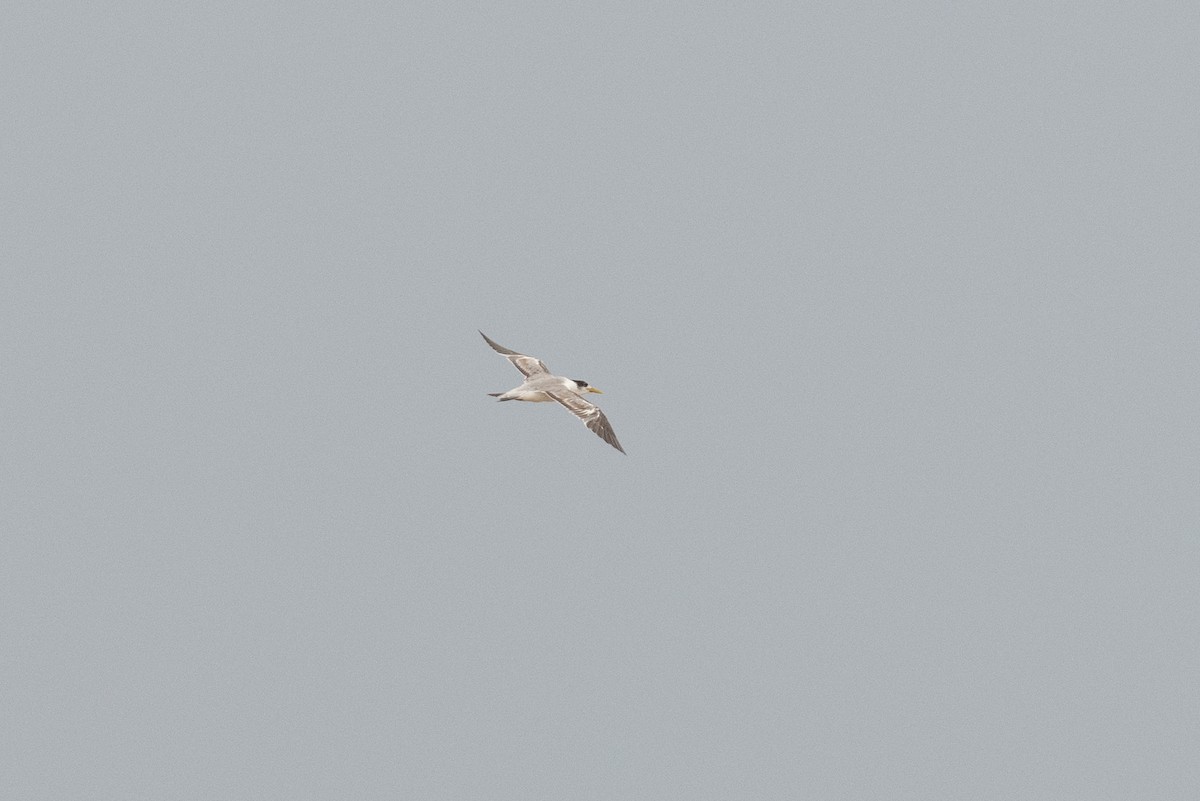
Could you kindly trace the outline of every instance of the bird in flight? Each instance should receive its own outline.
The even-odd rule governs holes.
[[[501,401],[517,400],[531,402],[558,402],[583,422],[592,431],[618,451],[625,453],[603,412],[583,397],[584,393],[604,394],[600,390],[581,380],[565,378],[551,374],[545,364],[539,359],[504,348],[480,332],[481,336],[494,350],[503,355],[524,375],[525,381],[519,386],[504,393],[487,393]]]

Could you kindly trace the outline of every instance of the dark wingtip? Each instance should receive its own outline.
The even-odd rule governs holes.
[[[500,345],[488,337],[481,331],[478,331],[485,341],[486,343],[496,351],[506,356],[518,356],[523,355]]]
[[[488,337],[482,331],[477,329],[481,336],[490,347],[499,352],[501,349],[499,345]]]

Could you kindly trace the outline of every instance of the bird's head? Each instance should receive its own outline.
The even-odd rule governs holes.
[[[576,379],[572,379],[579,388],[578,391],[581,393],[587,392],[599,394],[603,394],[601,390],[591,386],[585,381]]]

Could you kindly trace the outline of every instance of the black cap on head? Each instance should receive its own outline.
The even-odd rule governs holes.
[[[587,382],[582,380],[576,379],[572,380],[581,388],[589,386]]]

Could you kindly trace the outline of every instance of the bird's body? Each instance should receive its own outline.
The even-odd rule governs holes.
[[[518,387],[503,393],[488,393],[502,401],[511,400],[518,400],[530,402],[553,402],[556,400],[549,393],[557,391],[569,391],[578,394],[579,389],[575,381],[557,376],[545,374],[537,374],[529,377]]]
[[[603,394],[585,381],[567,378],[551,374],[545,364],[538,359],[504,348],[480,332],[487,343],[495,350],[503,355],[526,377],[520,386],[503,393],[488,393],[500,401],[516,400],[530,402],[558,402],[574,414],[591,430],[619,451],[624,452],[603,412],[583,397],[583,393]]]

